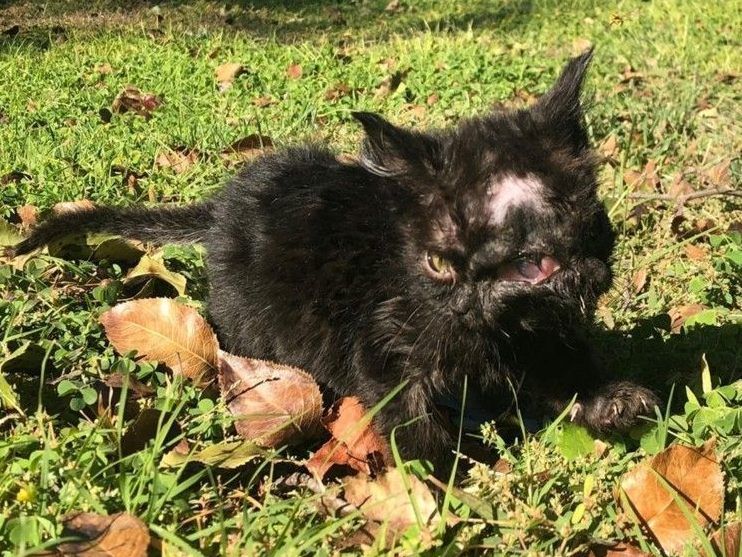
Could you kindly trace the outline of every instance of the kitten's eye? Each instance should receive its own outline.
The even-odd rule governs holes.
[[[448,260],[438,254],[427,252],[426,255],[426,261],[429,272],[438,280],[449,281],[453,281],[454,277],[454,273],[452,265]]]

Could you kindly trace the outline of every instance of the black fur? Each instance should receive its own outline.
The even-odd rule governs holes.
[[[465,375],[471,388],[496,401],[509,396],[509,380],[551,411],[561,411],[575,393],[579,396],[572,418],[595,429],[627,428],[657,400],[649,390],[626,382],[611,383],[600,376],[580,332],[591,321],[597,298],[611,283],[610,259],[614,238],[606,213],[596,194],[595,164],[583,123],[579,92],[591,52],[570,60],[554,87],[527,111],[499,112],[463,121],[454,129],[425,133],[398,128],[376,114],[356,113],[367,134],[358,163],[342,162],[322,147],[295,148],[262,157],[240,173],[219,193],[203,204],[178,209],[116,209],[103,207],[52,218],[15,249],[22,254],[68,231],[105,230],[142,240],[203,242],[207,249],[210,280],[209,311],[224,350],[302,367],[340,395],[359,395],[369,408],[404,380],[407,386],[380,412],[378,421],[384,433],[413,419],[396,433],[405,456],[423,457],[445,464],[455,444],[432,403],[442,393],[459,393]],[[537,180],[543,187],[535,204],[515,205],[498,220],[492,218],[492,184],[506,176]],[[542,256],[554,257],[561,269],[539,284],[501,278],[517,261],[540,261]],[[453,264],[455,278],[448,282],[431,277],[427,253],[442,255]]]

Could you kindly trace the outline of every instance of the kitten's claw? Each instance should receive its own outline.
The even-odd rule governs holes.
[[[659,401],[651,391],[643,387],[626,382],[610,384],[599,393],[582,402],[576,411],[577,403],[570,413],[571,421],[578,421],[591,428],[598,431],[625,431],[639,423],[640,417],[649,414],[651,410]]]
[[[571,410],[569,415],[570,417],[570,421],[574,422],[575,420],[579,418],[582,413],[583,409],[583,407],[581,403],[577,402],[575,402]]]

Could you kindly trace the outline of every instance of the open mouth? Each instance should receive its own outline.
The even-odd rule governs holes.
[[[546,280],[561,268],[558,260],[551,256],[544,256],[539,259],[534,259],[526,257],[522,257],[503,264],[498,269],[496,276],[497,280],[516,282],[526,282],[532,284],[538,284]]]

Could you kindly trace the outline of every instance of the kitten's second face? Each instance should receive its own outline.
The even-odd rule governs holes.
[[[366,167],[379,174],[393,178],[412,200],[404,211],[406,291],[417,308],[413,322],[424,324],[433,342],[420,341],[443,351],[448,346],[485,346],[481,341],[495,334],[506,337],[524,331],[559,329],[576,325],[591,315],[598,295],[606,291],[611,281],[609,262],[614,238],[603,206],[597,197],[594,162],[583,127],[579,103],[580,86],[589,55],[572,60],[553,89],[528,111],[495,113],[483,118],[461,122],[454,130],[424,135],[396,128],[372,115],[360,115],[369,136],[364,155]]]

